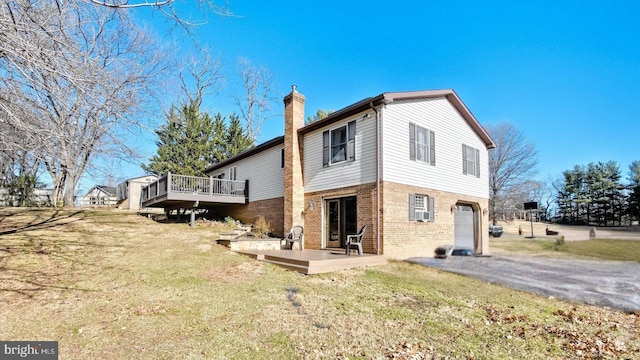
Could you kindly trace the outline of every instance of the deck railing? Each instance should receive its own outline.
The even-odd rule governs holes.
[[[247,197],[246,181],[240,181],[220,179],[209,177],[201,177],[171,174],[170,171],[168,174],[142,188],[141,201],[143,203],[149,200],[171,193],[193,194],[206,195],[218,195],[240,197]]]

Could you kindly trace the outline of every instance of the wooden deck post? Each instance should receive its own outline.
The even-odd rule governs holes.
[[[195,207],[191,209],[190,220],[190,227],[195,227],[195,212],[196,208]]]
[[[245,199],[245,203],[249,203],[249,181],[247,178],[245,181],[244,193]]]

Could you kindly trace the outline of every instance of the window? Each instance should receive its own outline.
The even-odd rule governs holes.
[[[355,143],[356,121],[352,121],[345,125],[331,130],[323,131],[323,166],[327,167],[331,165],[349,161],[355,161]]]
[[[435,202],[434,198],[426,195],[418,194],[409,194],[409,221],[418,221],[423,222],[427,221],[431,222],[435,220]]]
[[[236,171],[236,167],[234,166],[229,168],[229,180],[236,180],[236,175],[237,177]]]
[[[414,161],[420,161],[428,163],[431,165],[435,166],[435,133],[414,123],[410,123],[409,126],[410,152],[410,159]]]
[[[479,150],[464,144],[462,145],[463,161],[463,174],[466,174],[478,177],[480,177],[480,171]]]

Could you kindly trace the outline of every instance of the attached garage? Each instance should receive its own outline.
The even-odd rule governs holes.
[[[475,249],[474,212],[472,205],[466,204],[457,204],[454,215],[454,229],[455,247],[458,248]]]

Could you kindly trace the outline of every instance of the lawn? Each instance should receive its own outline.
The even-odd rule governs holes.
[[[61,359],[283,359],[368,358],[414,359],[451,358],[485,359],[516,358],[540,359],[591,358],[640,358],[640,315],[541,297],[404,262],[392,262],[384,266],[306,276],[238,255],[214,243],[218,233],[228,230],[222,224],[200,223],[193,229],[184,224],[158,223],[136,214],[111,211],[69,211],[0,209],[0,340],[58,340]]]
[[[554,236],[546,236],[529,239],[523,237],[511,236],[507,235],[499,238],[490,238],[490,246],[493,253],[500,253],[501,251],[531,255],[540,255],[556,257],[568,257],[607,260],[630,261],[640,262],[640,241],[608,239],[597,239],[577,241],[563,241],[559,238]]]

